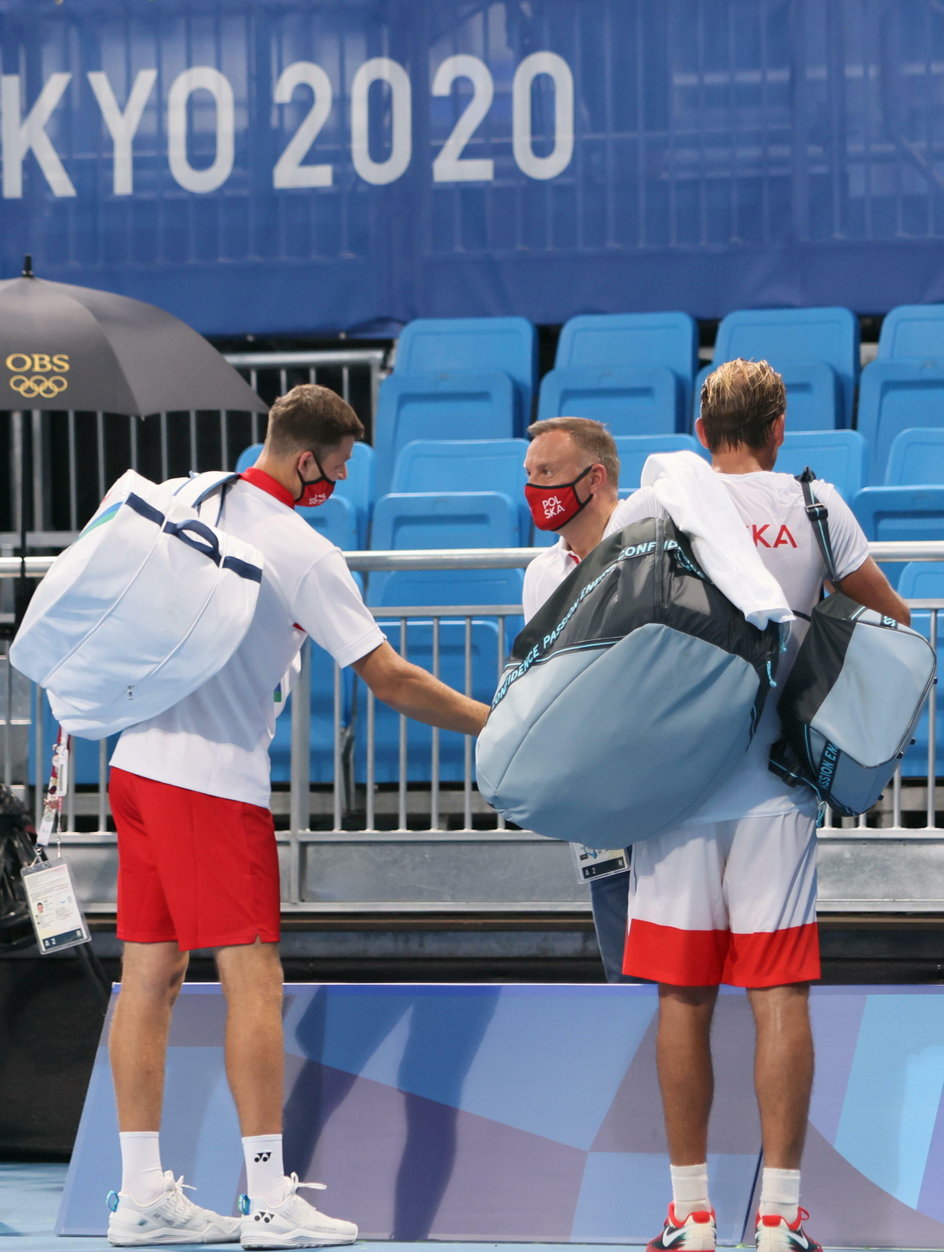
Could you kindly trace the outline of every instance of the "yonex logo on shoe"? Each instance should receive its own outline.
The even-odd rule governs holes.
[[[270,1159],[271,1155],[270,1151],[257,1153],[254,1158],[254,1163],[266,1162]]]

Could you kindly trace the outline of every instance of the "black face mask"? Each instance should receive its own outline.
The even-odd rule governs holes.
[[[319,470],[319,477],[311,480],[303,479],[300,471],[295,470],[301,487],[301,492],[294,498],[295,504],[305,507],[316,507],[324,503],[332,494],[336,484],[335,480],[328,478],[325,474],[316,455],[312,452],[316,464]]]

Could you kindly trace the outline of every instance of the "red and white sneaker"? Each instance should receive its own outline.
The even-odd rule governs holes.
[[[773,1215],[757,1215],[755,1238],[756,1252],[823,1252],[822,1247],[802,1230],[802,1222],[809,1219],[809,1213],[801,1207],[794,1222],[789,1224],[784,1217]]]
[[[714,1210],[704,1210],[692,1212],[680,1222],[676,1218],[674,1204],[670,1204],[663,1231],[647,1245],[647,1252],[666,1252],[670,1249],[683,1249],[687,1252],[714,1252],[716,1244],[716,1222]]]

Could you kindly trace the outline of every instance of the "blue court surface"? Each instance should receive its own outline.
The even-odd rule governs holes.
[[[363,1241],[409,1248],[428,1242],[472,1252],[487,1247],[641,1248],[659,1231],[670,1192],[653,1048],[657,1000],[652,986],[297,984],[286,986],[287,1100],[285,1110],[286,1163],[302,1178],[326,1182],[325,1212],[357,1221]],[[810,1233],[829,1248],[944,1249],[944,998],[939,987],[817,987],[811,1001],[817,1065],[803,1165],[802,1203],[811,1210]],[[163,1163],[197,1187],[196,1201],[228,1214],[244,1184],[238,1126],[227,1089],[221,1047],[225,1005],[217,984],[185,986],[171,1029],[162,1149]],[[106,1022],[69,1165],[0,1164],[0,1236],[25,1238],[34,1249],[105,1246],[105,1196],[121,1177],[114,1103],[108,1067]],[[752,1028],[747,998],[723,988],[714,1025],[715,1095],[708,1164],[721,1248],[752,1244],[760,1154],[759,1126],[751,1083]]]
[[[108,1246],[102,1237],[56,1235],[54,1228],[68,1166],[64,1164],[29,1164],[0,1163],[0,1236],[21,1240],[15,1246],[19,1252],[87,1252],[90,1247]],[[521,1244],[479,1243],[450,1243],[437,1241],[435,1246],[443,1252],[482,1252],[507,1247],[510,1251]],[[567,1244],[575,1252],[611,1252],[613,1244]],[[560,1252],[561,1243],[527,1243],[532,1252]],[[384,1241],[391,1252],[417,1248],[419,1243]],[[642,1251],[643,1244],[623,1244],[628,1252]],[[223,1248],[230,1248],[234,1245],[214,1245]]]

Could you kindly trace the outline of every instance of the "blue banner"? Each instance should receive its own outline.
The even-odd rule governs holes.
[[[0,0],[0,277],[15,276],[27,251],[39,276],[105,288],[160,304],[209,334],[390,333],[414,316],[517,314],[553,325],[579,312],[682,309],[704,319],[747,306],[845,304],[860,313],[883,312],[895,304],[944,298],[940,248],[944,227],[944,10],[929,0],[481,0]]]

